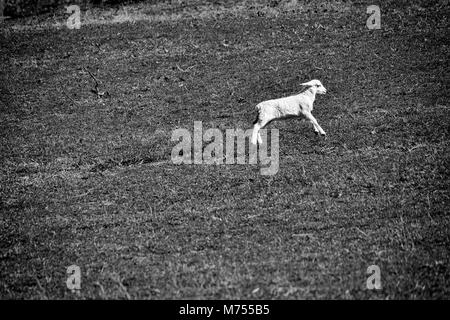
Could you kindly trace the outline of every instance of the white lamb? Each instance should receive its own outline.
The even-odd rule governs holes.
[[[262,139],[260,135],[259,130],[265,127],[269,123],[274,120],[295,117],[301,117],[312,123],[316,134],[326,135],[325,131],[320,126],[317,121],[311,113],[313,109],[313,105],[316,93],[322,94],[326,94],[326,89],[319,80],[312,80],[301,85],[309,87],[306,90],[299,94],[283,98],[269,100],[259,103],[256,107],[258,114],[256,121],[255,119],[251,142],[254,144],[262,144]]]

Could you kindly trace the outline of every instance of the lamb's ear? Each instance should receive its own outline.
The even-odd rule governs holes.
[[[309,82],[305,82],[307,83],[303,83],[300,85],[307,86],[311,86],[311,83]]]

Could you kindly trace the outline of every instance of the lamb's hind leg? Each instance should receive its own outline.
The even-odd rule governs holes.
[[[260,130],[264,128],[269,122],[270,121],[266,120],[257,119],[257,120],[254,125],[251,142],[254,144],[258,144],[256,143],[262,144],[263,142],[260,134]]]
[[[251,140],[252,144],[256,145],[260,138],[259,131],[261,128],[259,121],[258,121],[254,123],[253,131]]]

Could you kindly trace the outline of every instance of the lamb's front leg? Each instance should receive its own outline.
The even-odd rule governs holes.
[[[319,133],[324,136],[326,135],[325,131],[321,128],[317,121],[311,113],[306,113],[305,115],[306,119],[312,123],[314,127],[314,131],[317,133]]]
[[[319,130],[318,129],[315,125],[315,124],[310,121],[309,122],[313,125],[313,129],[316,135],[317,134],[318,135],[319,134]]]

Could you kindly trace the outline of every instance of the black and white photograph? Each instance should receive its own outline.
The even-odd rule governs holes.
[[[0,300],[113,300],[180,301],[169,309],[179,319],[194,316],[198,319],[247,315],[264,318],[276,313],[270,302],[317,300],[450,300],[450,24],[450,2],[444,0],[0,0]]]

